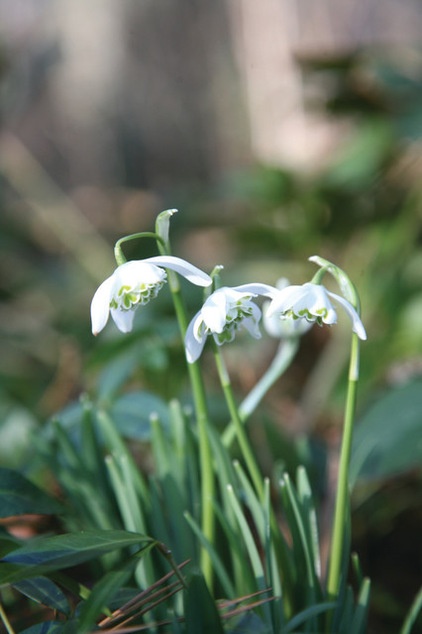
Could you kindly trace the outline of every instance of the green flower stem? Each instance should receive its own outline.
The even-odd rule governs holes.
[[[209,422],[205,391],[199,363],[187,364],[193,396],[198,429],[201,477],[201,491],[202,509],[201,526],[204,536],[213,545],[215,531],[214,522],[213,501],[215,489],[211,448],[208,432]],[[185,307],[181,294],[179,280],[177,274],[168,269],[168,281],[182,338],[184,340],[188,322]],[[206,549],[201,550],[201,568],[210,589],[212,586],[212,561]],[[157,243],[161,255],[170,255],[170,246],[168,242],[164,245],[164,241],[160,238]]]
[[[344,536],[347,523],[347,514],[349,510],[349,468],[355,411],[357,387],[359,375],[359,337],[354,333],[352,337],[350,363],[349,367],[348,388],[345,409],[343,435],[340,455],[336,497],[328,573],[327,584],[327,590],[330,598],[336,598],[339,592],[341,577],[341,565],[343,557]]]
[[[201,526],[204,535],[211,545],[214,543],[214,521],[213,500],[215,492],[211,447],[208,432],[209,422],[205,391],[199,364],[197,362],[187,364],[191,383],[198,428],[200,460],[201,478],[202,520]],[[179,288],[176,289],[170,285],[177,318],[182,336],[184,338],[187,326],[186,313]],[[202,548],[201,555],[201,565],[204,576],[210,589],[212,586],[212,563],[208,552]],[[169,282],[171,277],[169,270]]]
[[[263,499],[264,491],[264,485],[262,476],[249,442],[245,429],[236,404],[230,380],[220,347],[212,340],[215,359],[220,381],[224,394],[226,402],[239,444],[244,459],[259,499]]]
[[[299,347],[299,337],[292,337],[281,341],[275,356],[271,364],[267,370],[240,405],[238,409],[238,414],[243,424],[253,412],[267,392],[275,382],[285,371],[290,365]],[[226,447],[230,447],[236,435],[236,427],[233,419],[222,434],[222,442]]]
[[[201,477],[201,497],[202,505],[201,528],[204,536],[213,546],[215,533],[213,501],[215,492],[215,487],[211,447],[208,430],[210,425],[204,385],[200,368],[198,363],[188,364],[188,370],[193,396],[198,430]],[[168,282],[172,297],[182,339],[184,341],[188,320],[184,303],[182,298],[178,275],[173,271],[167,269]],[[161,255],[171,255],[171,248],[168,234],[169,230],[169,220],[176,210],[167,210],[159,215],[156,222],[156,230],[157,246]],[[209,588],[212,588],[213,578],[212,561],[207,550],[202,547],[201,554],[201,568]]]
[[[126,262],[126,259],[123,253],[121,245],[125,242],[136,239],[147,238],[153,238],[158,242],[159,246],[164,244],[164,240],[157,233],[151,232],[140,232],[123,237],[118,240],[115,245],[114,250],[115,259],[117,264],[120,265]]]
[[[220,347],[212,340],[215,358],[220,380],[226,401],[240,447],[251,478],[258,497],[263,505],[265,502],[266,488],[265,481],[261,474],[253,452],[250,446],[243,423],[239,415],[228,374],[221,351]],[[288,550],[282,534],[273,508],[270,505],[269,514],[270,531],[274,546],[279,567],[282,572],[284,582],[283,589],[283,597],[284,607],[286,615],[291,616],[293,608],[293,593],[294,589],[293,578],[294,576]]]
[[[214,481],[212,456],[208,434],[208,413],[206,403],[205,391],[199,366],[196,362],[195,364],[188,364],[188,368],[192,390],[197,421],[200,451],[202,513],[201,527],[204,535],[212,545],[214,541],[214,515],[213,511]],[[123,253],[121,244],[134,239],[147,238],[152,238],[156,240],[158,249],[161,255],[171,255],[170,243],[168,237],[168,221],[175,210],[168,210],[159,215],[156,224],[156,232],[142,232],[129,235],[122,238],[116,242],[114,251],[116,261],[118,265],[125,263],[126,259]],[[176,315],[183,340],[184,338],[188,322],[185,307],[181,296],[179,279],[175,272],[167,269],[167,275],[169,287],[172,294]],[[201,552],[201,565],[204,576],[210,588],[212,587],[212,563],[207,551],[204,548]]]

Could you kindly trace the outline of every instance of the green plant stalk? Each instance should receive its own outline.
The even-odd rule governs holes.
[[[197,419],[200,457],[202,510],[201,527],[204,535],[211,544],[213,544],[215,530],[214,523],[213,500],[215,492],[215,487],[211,449],[208,431],[209,422],[205,391],[199,364],[196,362],[191,364],[187,363],[192,390],[196,415]],[[176,275],[168,271],[169,286],[172,294],[176,315],[183,340],[185,335],[187,326],[187,318],[184,304],[181,297],[179,281]],[[203,548],[201,552],[201,568],[209,588],[212,588],[212,562],[208,552]]]
[[[342,553],[344,542],[345,527],[347,519],[346,515],[349,511],[349,469],[355,412],[357,388],[359,373],[359,339],[355,333],[352,337],[347,394],[345,409],[343,434],[340,457],[333,525],[327,583],[328,596],[335,599],[338,594],[340,585]]]
[[[214,541],[214,515],[212,506],[215,488],[211,449],[208,434],[209,423],[204,386],[198,363],[188,364],[188,370],[192,389],[198,428],[200,457],[202,512],[201,525],[204,535],[212,545]],[[168,226],[164,235],[160,235],[159,224],[156,223],[157,232],[143,232],[124,237],[117,241],[115,247],[115,258],[118,265],[126,261],[122,251],[122,244],[133,239],[152,238],[156,240],[158,249],[161,255],[171,255],[171,250],[168,238]],[[184,339],[188,322],[185,307],[181,296],[179,279],[173,271],[167,270],[168,281],[182,338]],[[212,588],[212,563],[207,550],[201,549],[201,568],[209,587]]]
[[[215,486],[211,448],[208,430],[210,425],[204,385],[199,363],[187,364],[193,397],[198,430],[201,478],[201,527],[204,535],[210,544],[214,543],[215,528],[214,521],[213,499],[215,494]],[[188,322],[185,306],[181,295],[179,278],[172,270],[167,271],[169,287],[172,294],[173,302],[182,340],[184,340]],[[169,210],[158,216],[156,223],[157,246],[161,255],[171,255],[171,247],[168,235],[169,220],[175,211]],[[207,549],[201,548],[201,568],[208,586],[211,591],[213,580],[212,561]]]
[[[292,337],[281,341],[275,356],[270,366],[245,398],[238,408],[239,416],[243,423],[249,418],[267,392],[281,375],[283,374],[290,365],[299,347],[299,337]],[[236,435],[235,421],[231,421],[222,435],[222,444],[229,448]]]
[[[246,431],[239,414],[235,401],[230,380],[220,348],[212,338],[217,369],[229,412],[236,430],[236,434],[246,465],[258,498],[261,504],[265,504],[265,498],[266,488],[265,481],[261,474],[253,452],[250,446]],[[292,569],[288,551],[274,511],[270,504],[268,511],[269,515],[269,529],[277,560],[283,579],[283,600],[286,617],[291,617],[294,603],[293,599],[294,589]]]
[[[119,239],[115,244],[114,253],[115,259],[117,264],[120,265],[126,262],[126,259],[122,251],[121,245],[126,242],[136,239],[147,238],[152,238],[156,240],[159,246],[164,244],[163,240],[157,233],[153,232],[141,232],[132,234]]]
[[[216,365],[221,385],[232,422],[234,425],[237,438],[241,451],[258,497],[262,500],[264,495],[264,488],[263,479],[247,436],[246,431],[239,413],[234,397],[230,379],[227,370],[220,348],[213,339],[213,347]]]

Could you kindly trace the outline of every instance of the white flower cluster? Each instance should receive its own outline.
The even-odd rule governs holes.
[[[351,321],[353,330],[361,340],[366,340],[366,334],[362,321],[352,304],[343,297],[329,291],[323,285],[310,282],[302,285],[290,285],[285,282],[278,288],[259,283],[244,284],[240,286],[219,288],[210,295],[188,326],[185,338],[186,357],[189,363],[195,362],[201,354],[208,336],[212,336],[218,346],[232,341],[239,329],[244,328],[255,338],[260,338],[259,324],[262,317],[261,310],[254,300],[260,297],[269,298],[264,304],[264,325],[269,334],[281,338],[296,337],[305,333],[314,323],[331,325],[337,323],[337,314],[331,300],[343,307]],[[136,309],[157,296],[167,278],[165,269],[170,269],[183,276],[192,283],[204,287],[212,285],[212,277],[186,261],[172,256],[157,256],[142,260],[126,262],[117,267],[114,273],[101,284],[94,295],[91,306],[92,331],[96,335],[105,327],[110,313],[120,332],[131,332]]]

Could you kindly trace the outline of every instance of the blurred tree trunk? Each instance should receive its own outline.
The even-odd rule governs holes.
[[[246,89],[248,111],[251,133],[253,154],[262,162],[312,169],[330,156],[342,139],[344,126],[306,108],[305,99],[306,88],[297,59],[298,55],[310,57],[333,57],[358,50],[362,47],[383,48],[384,54],[399,53],[394,47],[419,46],[422,29],[422,4],[417,0],[361,0],[262,0],[255,2],[248,0],[226,0],[230,14],[239,67]]]
[[[61,119],[61,138],[66,149],[74,182],[114,179],[125,185],[164,189],[181,182],[203,182],[220,175],[225,169],[239,164],[248,153],[246,117],[242,115],[242,100],[237,85],[225,6],[223,0],[180,0],[176,3],[168,0],[114,2],[114,0],[98,0],[82,5],[71,0],[59,0],[55,6],[59,42],[62,54],[60,69],[55,78],[56,95]]]
[[[248,128],[238,81],[238,72],[235,68],[228,19],[224,0],[178,0],[152,0],[141,3],[134,0],[125,4],[126,56],[127,62],[124,71],[124,82],[131,87],[130,100],[120,111],[126,157],[134,151],[143,155],[143,168],[146,181],[159,188],[168,184],[182,181],[203,182],[220,176],[226,170],[237,166],[249,158]],[[131,160],[132,170],[137,161]]]

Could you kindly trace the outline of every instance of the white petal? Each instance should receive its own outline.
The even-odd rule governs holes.
[[[268,312],[271,302],[267,301],[263,305],[263,321],[264,327],[267,333],[271,336],[277,338],[280,336],[280,332],[279,323],[282,321],[278,314],[274,313],[269,316]]]
[[[311,283],[307,283],[302,286],[307,292],[307,296],[296,302],[294,308],[294,312],[299,315],[301,311],[306,311],[316,318],[322,318],[323,322],[329,325],[335,324],[337,321],[337,317],[336,312],[330,302],[327,291],[324,286]]]
[[[239,291],[237,287],[221,287],[212,294],[219,297],[224,297],[227,305],[235,303],[242,300],[246,298],[250,298],[253,294],[250,292],[243,291]]]
[[[270,336],[281,339],[284,338],[300,337],[310,329],[314,324],[304,318],[294,319],[291,317],[283,317],[276,313],[269,317],[267,313],[269,305],[269,302],[265,302],[263,309],[263,322],[265,330]]]
[[[210,276],[198,268],[183,259],[173,256],[154,256],[143,260],[143,262],[148,262],[166,268],[173,270],[186,278],[190,282],[199,286],[207,287],[212,284],[212,280]]]
[[[127,286],[130,288],[135,288],[142,284],[154,284],[161,283],[165,278],[165,271],[160,267],[142,260],[132,260],[121,265],[117,268],[114,274],[114,285],[113,289],[116,294],[122,286]]]
[[[362,340],[366,340],[367,338],[366,332],[362,322],[357,312],[353,306],[346,300],[342,297],[336,294],[327,291],[329,296],[341,304],[348,314],[352,322],[352,329],[358,336]]]
[[[113,319],[116,325],[121,332],[126,333],[130,332],[132,330],[133,322],[135,314],[135,310],[126,310],[114,309],[112,308],[110,312]]]
[[[257,339],[260,339],[262,335],[261,334],[259,327],[258,321],[253,317],[247,317],[242,320],[242,326],[247,330],[250,335]]]
[[[99,287],[95,293],[91,303],[91,313],[92,331],[94,335],[97,335],[105,326],[108,320],[110,307],[110,303],[114,279],[114,274],[106,279]]]
[[[200,310],[198,312],[191,322],[192,326],[193,335],[198,342],[202,342],[205,336],[206,338],[204,321]]]
[[[202,352],[206,340],[206,336],[198,337],[199,331],[198,324],[200,319],[202,322],[201,314],[202,313],[198,312],[188,325],[185,336],[185,349],[187,361],[190,363],[194,363],[198,359]]]
[[[251,283],[242,285],[234,287],[232,289],[242,293],[250,293],[254,295],[259,295],[266,296],[272,298],[278,289],[272,286],[266,284],[260,283]]]
[[[201,310],[203,321],[210,330],[215,333],[221,333],[223,330],[226,323],[228,308],[226,289],[219,289],[212,294],[205,302]]]
[[[268,308],[267,315],[270,318],[277,313],[282,314],[287,311],[291,310],[294,305],[304,297],[307,295],[307,291],[300,285],[292,285],[279,290],[275,289],[275,293],[273,295],[273,300]]]

